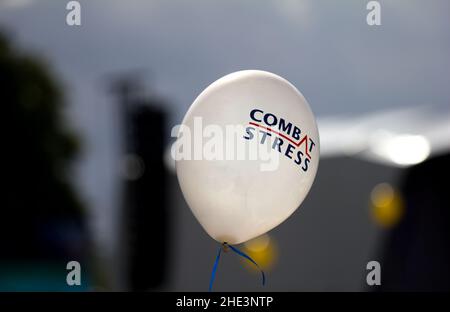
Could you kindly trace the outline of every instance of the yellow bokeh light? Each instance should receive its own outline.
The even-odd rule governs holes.
[[[377,224],[383,227],[389,228],[395,226],[400,221],[404,214],[404,203],[400,193],[395,190],[390,184],[386,183],[382,183],[375,186],[372,191],[370,196],[371,202],[371,213],[374,220]]]
[[[266,234],[260,236],[245,243],[244,246],[243,251],[251,257],[260,267],[262,269],[267,271],[273,266],[276,260],[277,252],[276,244],[273,238]],[[242,259],[246,267],[256,271],[258,269],[252,263],[245,259]]]

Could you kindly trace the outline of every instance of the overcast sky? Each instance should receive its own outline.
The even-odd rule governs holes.
[[[14,40],[21,45],[39,52],[54,65],[61,77],[66,80],[70,92],[77,93],[78,89],[72,89],[74,84],[92,97],[106,90],[98,90],[98,83],[105,74],[126,70],[141,69],[148,70],[148,76],[154,87],[172,103],[173,121],[178,122],[194,98],[206,85],[225,74],[236,70],[254,68],[272,71],[285,77],[296,85],[306,96],[315,112],[320,115],[342,113],[354,113],[379,110],[387,107],[425,104],[446,105],[449,101],[448,74],[450,70],[450,20],[448,16],[450,5],[449,1],[382,1],[382,26],[369,27],[366,23],[366,1],[208,1],[80,1],[82,9],[82,27],[70,27],[65,24],[65,1],[1,0],[0,27],[8,30]],[[90,87],[88,92],[79,80],[83,80]]]

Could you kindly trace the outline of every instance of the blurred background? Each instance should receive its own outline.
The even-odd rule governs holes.
[[[424,1],[415,0],[381,1],[381,26],[368,26],[366,1],[287,0],[261,1],[154,0],[150,1],[81,1],[81,26],[66,25],[66,0],[0,0],[0,97],[3,111],[3,192],[0,216],[0,291],[55,290],[72,291],[149,290],[172,291],[206,291],[218,245],[202,230],[184,201],[174,171],[174,164],[169,155],[172,126],[179,124],[192,101],[209,83],[231,72],[244,69],[259,69],[273,72],[288,79],[305,95],[318,119],[321,142],[321,162],[316,180],[308,197],[292,217],[266,235],[240,246],[267,270],[268,286],[260,287],[258,272],[234,254],[223,255],[218,271],[214,290],[233,291],[441,291],[450,289],[450,223],[448,183],[450,140],[450,21],[448,0]],[[366,264],[373,259],[381,263],[381,286],[369,287],[366,283]],[[66,264],[73,259],[81,263],[81,286],[71,287],[66,284]]]

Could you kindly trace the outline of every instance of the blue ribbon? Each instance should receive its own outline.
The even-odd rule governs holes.
[[[222,246],[220,246],[218,252],[213,268],[210,280],[209,289],[209,291],[212,291],[212,287],[214,282],[217,269],[217,268],[219,261],[222,249]]]
[[[228,246],[234,252],[240,256],[243,257],[253,263],[260,271],[262,275],[262,283],[264,286],[266,280],[264,271],[260,268],[258,264],[249,256],[240,250],[233,246],[228,244],[226,242],[221,246],[220,246],[214,263],[213,268],[211,275],[209,287],[209,291],[212,291],[212,287],[214,282],[217,269],[221,254],[222,248]]]

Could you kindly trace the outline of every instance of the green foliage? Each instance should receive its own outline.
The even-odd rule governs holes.
[[[31,57],[22,55],[12,48],[4,37],[0,35],[0,102],[3,122],[2,143],[3,160],[2,165],[2,179],[5,183],[5,196],[1,200],[0,225],[0,235],[10,235],[11,229],[20,227],[26,234],[14,233],[26,240],[26,235],[33,235],[33,229],[23,227],[35,227],[38,222],[52,218],[70,218],[75,217],[79,219],[82,215],[81,205],[70,183],[70,165],[79,148],[78,140],[69,130],[63,116],[63,98],[60,88],[51,76],[45,64]]]

